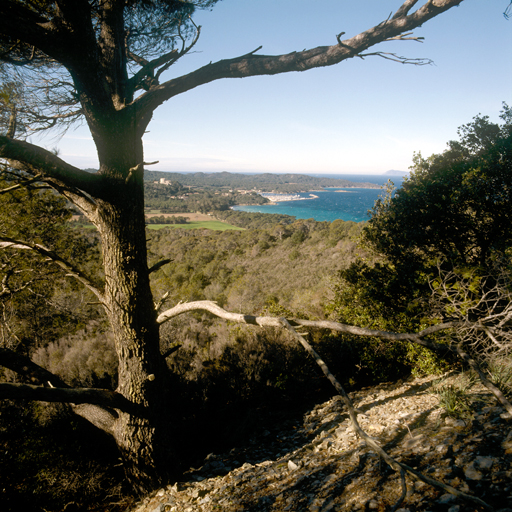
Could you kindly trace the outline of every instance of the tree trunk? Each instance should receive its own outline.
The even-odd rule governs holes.
[[[101,164],[100,171],[105,180],[105,200],[97,200],[98,208],[95,221],[101,236],[105,277],[105,302],[107,314],[115,337],[115,345],[119,361],[117,391],[133,403],[141,407],[142,414],[136,416],[120,411],[114,426],[114,436],[125,461],[127,473],[134,486],[143,492],[161,483],[177,465],[171,449],[169,386],[168,370],[159,348],[159,330],[150,285],[147,262],[142,169],[133,170],[142,160],[142,141],[126,134],[119,134],[118,144],[109,151],[103,148],[110,162]]]

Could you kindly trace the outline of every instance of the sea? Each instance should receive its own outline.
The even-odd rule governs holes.
[[[385,192],[384,188],[371,189],[359,188],[327,188],[323,191],[315,191],[297,194],[305,200],[284,201],[271,205],[234,206],[233,209],[241,211],[280,214],[284,214],[294,216],[298,219],[313,219],[319,221],[332,221],[339,219],[346,221],[361,222],[367,221],[370,217],[369,212],[378,198],[384,196]],[[402,184],[405,177],[385,174],[379,175],[325,174],[308,174],[309,176],[335,178],[348,180],[358,183],[374,183],[384,187],[390,179],[398,190]],[[271,194],[275,196],[279,194]]]

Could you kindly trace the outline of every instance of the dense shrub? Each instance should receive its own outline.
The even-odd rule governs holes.
[[[56,341],[50,342],[47,346],[37,349],[32,357],[33,361],[59,376],[67,383],[72,386],[85,387],[97,387],[114,389],[116,385],[117,359],[114,348],[113,336],[111,332],[102,330],[95,324],[91,323],[88,327],[74,334],[63,337]]]

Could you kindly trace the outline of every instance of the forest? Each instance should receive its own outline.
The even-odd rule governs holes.
[[[347,414],[352,431],[377,460],[375,479],[399,478],[403,497],[388,506],[394,510],[408,495],[406,476],[477,509],[504,509],[511,488],[497,482],[491,489],[452,478],[447,482],[418,468],[423,459],[394,457],[362,428],[349,393],[375,384],[423,375],[464,372],[488,390],[501,423],[512,419],[510,346],[511,290],[512,109],[504,103],[499,123],[478,113],[438,155],[414,155],[410,176],[398,191],[388,188],[386,196],[376,202],[368,223],[328,222],[229,211],[232,202],[265,201],[258,193],[227,187],[254,185],[261,177],[227,175],[192,175],[162,186],[148,170],[143,139],[158,107],[184,93],[220,80],[308,71],[371,55],[408,64],[425,62],[369,49],[382,42],[422,40],[411,31],[464,2],[455,0],[407,0],[378,23],[344,40],[340,31],[331,44],[280,55],[260,55],[259,48],[239,56],[215,61],[180,76],[166,73],[180,59],[194,52],[202,28],[193,21],[195,11],[212,9],[219,0],[104,0],[4,0],[0,6],[0,404],[1,510],[129,510],[149,493],[180,486],[189,469],[203,462],[210,454],[228,451],[292,411],[300,413],[334,393]],[[31,136],[35,133],[61,133],[77,122],[85,123],[100,163],[96,173],[77,167]],[[163,210],[183,214],[192,209],[217,216],[241,228],[219,232],[175,226],[151,230],[149,215],[164,215]],[[260,187],[287,192],[311,188],[311,181],[294,174],[264,177]],[[474,421],[470,401],[454,392],[455,405],[442,416]],[[71,222],[78,211],[90,225]]]
[[[343,179],[323,177],[315,177],[302,174],[272,174],[268,173],[254,174],[245,174],[224,172],[210,173],[184,173],[162,172],[147,170],[145,174],[145,180],[149,182],[155,182],[163,178],[168,180],[172,183],[177,182],[187,187],[210,187],[218,189],[233,189],[256,190],[263,192],[296,193],[322,189],[326,187],[332,187],[345,188],[349,187],[380,188],[376,183],[358,183]]]

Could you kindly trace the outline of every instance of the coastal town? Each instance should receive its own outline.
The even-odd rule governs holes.
[[[302,197],[298,194],[286,194],[264,193],[258,193],[263,197],[267,198],[271,203],[275,203],[288,201],[305,200],[318,198],[318,196],[313,194],[309,194],[309,197]]]

